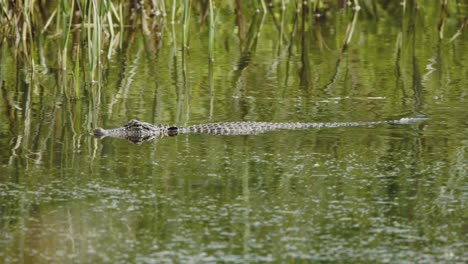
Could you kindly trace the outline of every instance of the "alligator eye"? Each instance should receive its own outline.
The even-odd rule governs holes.
[[[176,136],[178,133],[178,128],[176,127],[170,127],[166,130],[168,131],[168,136]]]
[[[142,125],[143,124],[139,121],[135,119],[133,119],[129,121],[125,127],[141,127]]]

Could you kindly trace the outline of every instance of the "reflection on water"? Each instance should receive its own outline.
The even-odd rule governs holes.
[[[5,263],[95,263],[278,262],[318,261],[347,262],[466,262],[467,203],[467,123],[466,92],[467,82],[466,33],[452,41],[439,39],[428,7],[421,15],[409,6],[403,16],[389,16],[382,10],[380,19],[372,18],[373,10],[362,10],[359,15],[346,11],[315,21],[301,12],[283,17],[256,14],[250,18],[237,16],[238,35],[232,35],[232,24],[220,25],[214,64],[207,64],[207,54],[203,53],[205,29],[191,39],[191,51],[183,57],[169,42],[154,50],[145,46],[145,36],[137,36],[111,58],[98,83],[83,82],[81,94],[75,95],[61,73],[26,67],[7,45],[2,45],[0,139],[0,259]],[[96,127],[119,127],[133,117],[153,123],[184,125],[223,121],[340,122],[385,120],[419,114],[430,116],[426,122],[401,126],[348,127],[299,131],[278,131],[248,136],[181,135],[157,139],[138,145],[110,138],[98,140],[89,134]],[[458,19],[446,17],[445,32],[456,33]],[[220,18],[227,19],[233,14],[220,14]]]

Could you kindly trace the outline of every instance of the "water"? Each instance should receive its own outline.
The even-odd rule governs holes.
[[[74,85],[63,80],[53,63],[55,54],[48,55],[45,67],[30,68],[14,55],[14,48],[3,43],[1,68],[2,92],[0,123],[0,257],[3,263],[73,263],[302,262],[467,262],[467,131],[467,34],[449,42],[464,14],[456,13],[447,21],[444,39],[439,41],[437,27],[438,9],[427,7],[412,17],[402,15],[390,16],[392,11],[381,11],[378,19],[365,10],[359,13],[352,39],[346,51],[340,52],[352,11],[335,11],[319,23],[307,20],[304,32],[299,19],[293,32],[293,15],[285,17],[281,46],[277,40],[280,36],[271,15],[245,18],[246,27],[259,34],[246,35],[243,41],[233,32],[233,14],[221,12],[214,66],[207,64],[206,28],[199,29],[195,17],[192,26],[191,51],[185,57],[169,40],[169,32],[159,48],[152,49],[141,34],[105,62],[102,75],[94,85],[84,76],[79,96],[71,96]],[[108,138],[99,141],[88,134],[96,127],[118,127],[134,117],[148,122],[182,125],[224,121],[329,122],[374,121],[426,115],[429,120],[414,124],[269,132],[261,135],[241,136],[181,135],[134,145],[124,140]]]

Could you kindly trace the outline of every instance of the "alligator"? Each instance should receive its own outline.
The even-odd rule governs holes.
[[[287,129],[292,130],[302,129],[321,128],[348,127],[381,125],[388,124],[395,125],[410,124],[420,122],[428,119],[424,117],[415,117],[413,118],[403,118],[396,120],[379,121],[357,122],[341,122],[319,123],[284,123],[262,122],[232,122],[210,123],[189,126],[187,127],[180,127],[165,125],[156,125],[134,119],[131,120],[122,127],[113,129],[96,128],[92,133],[96,138],[101,139],[105,137],[122,138],[126,139],[135,144],[140,144],[145,141],[149,141],[158,138],[169,136],[175,136],[180,134],[199,133],[214,135],[251,135],[258,134],[270,131],[281,130]]]

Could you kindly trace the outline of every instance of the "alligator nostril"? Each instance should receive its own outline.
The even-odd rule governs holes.
[[[104,136],[105,134],[105,130],[102,128],[97,128],[93,130],[93,135],[96,136]]]

